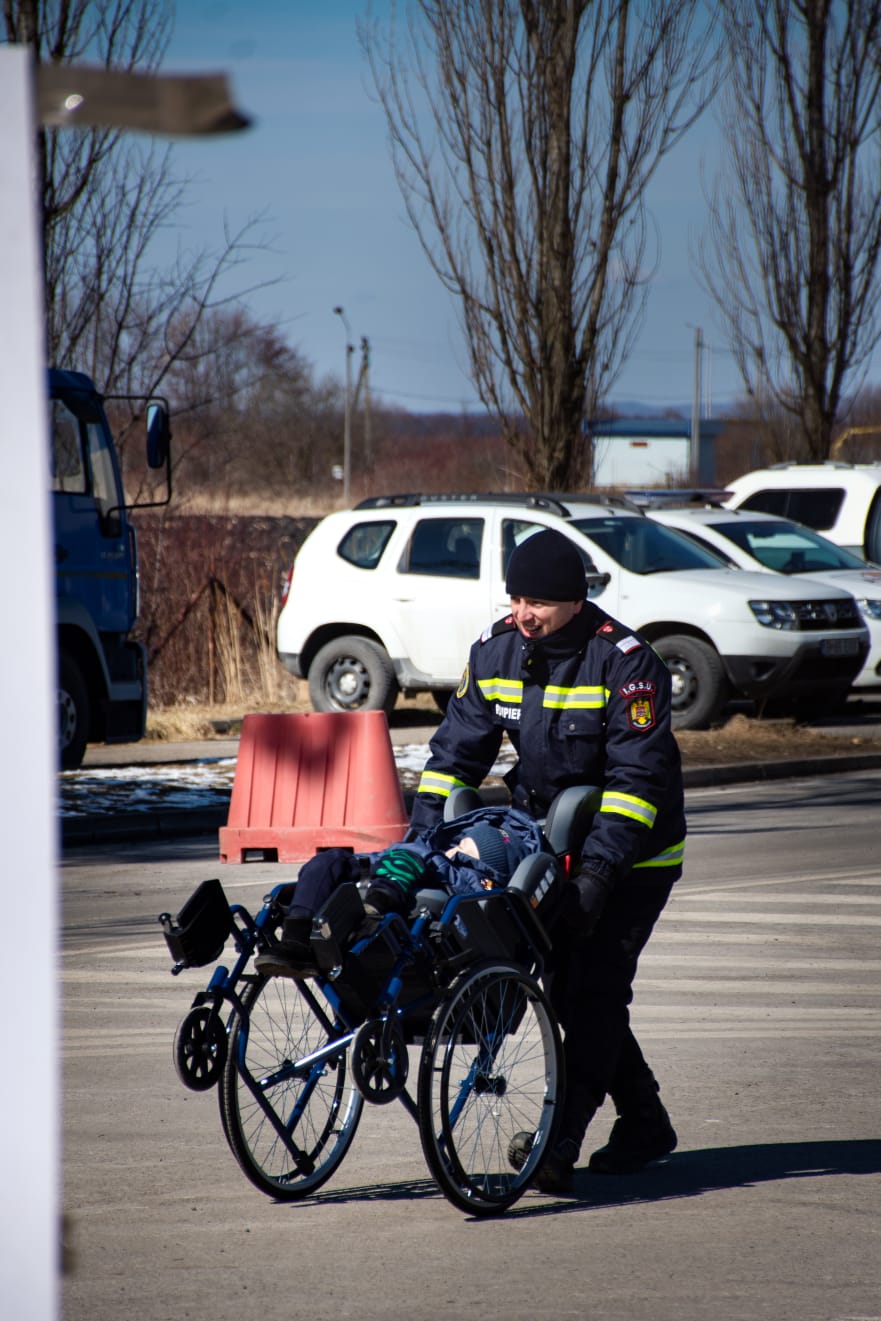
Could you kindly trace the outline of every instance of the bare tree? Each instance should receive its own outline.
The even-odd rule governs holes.
[[[879,261],[881,236],[881,0],[719,0],[731,63],[724,126],[730,172],[718,180],[710,204],[710,222],[699,259],[704,281],[718,304],[744,384],[760,403],[769,396],[799,422],[802,456],[819,462],[829,457],[836,425],[845,414],[881,335]]]
[[[434,271],[459,300],[473,380],[483,402],[498,417],[532,484],[568,490],[584,477],[583,420],[594,416],[625,361],[638,334],[656,254],[647,260],[650,228],[644,205],[644,190],[661,157],[678,141],[705,104],[710,66],[708,28],[696,25],[699,0],[431,0],[411,0],[403,33],[393,14],[385,30],[371,17],[359,32],[389,128],[396,173],[408,213]]]
[[[39,129],[37,151],[43,243],[47,353],[50,363],[86,370],[106,392],[150,393],[161,388],[175,360],[186,352],[205,312],[244,296],[244,289],[230,296],[226,277],[245,258],[260,221],[257,217],[235,233],[226,232],[218,249],[181,250],[166,266],[158,265],[156,242],[177,215],[186,198],[188,183],[172,171],[172,150],[107,129],[59,130]],[[115,69],[149,71],[158,68],[171,33],[174,8],[170,0],[3,0],[3,34],[8,42],[30,45],[35,62],[85,62]]]
[[[215,496],[284,497],[297,490],[330,483],[330,458],[337,444],[342,396],[338,385],[315,385],[311,367],[300,352],[286,343],[276,327],[262,325],[241,308],[223,308],[208,313],[171,369],[168,388],[176,402],[176,451],[190,492],[201,487]]]

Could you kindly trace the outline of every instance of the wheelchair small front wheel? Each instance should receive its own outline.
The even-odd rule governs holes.
[[[339,1167],[354,1138],[363,1108],[363,1099],[349,1078],[346,1047],[328,1051],[339,1031],[311,983],[287,978],[258,976],[249,981],[242,995],[243,1014],[233,1013],[230,1026],[229,1054],[219,1092],[221,1120],[227,1141],[245,1175],[259,1190],[279,1200],[295,1200],[316,1192]]]
[[[531,976],[507,964],[487,964],[462,974],[435,1011],[420,1057],[417,1099],[420,1136],[427,1163],[445,1196],[457,1207],[472,1215],[496,1215],[511,1206],[524,1192],[555,1135],[563,1086],[562,1048],[556,1022],[543,991]],[[513,1167],[508,1154],[512,1138],[525,1131],[535,1133],[531,1151],[519,1170]]]
[[[409,1065],[406,1043],[397,1019],[389,1018],[384,1020],[369,1020],[359,1028],[350,1050],[352,1075],[358,1090],[364,1099],[378,1105],[387,1104],[400,1096],[406,1084]]]
[[[191,1010],[182,1021],[176,1033],[174,1044],[174,1055],[175,1065],[179,1078],[188,1089],[199,1092],[208,1090],[218,1082],[227,1058],[227,1038],[225,1028],[216,1011],[205,1005]]]

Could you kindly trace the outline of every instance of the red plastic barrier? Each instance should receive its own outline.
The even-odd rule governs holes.
[[[375,852],[403,838],[409,827],[384,711],[356,713],[315,713],[245,716],[243,723],[227,825],[219,831],[221,861],[242,862],[259,853],[263,860],[304,861],[325,847],[347,847],[356,852]]]

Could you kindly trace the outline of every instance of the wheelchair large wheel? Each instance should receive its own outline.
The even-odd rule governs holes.
[[[246,1177],[263,1192],[279,1200],[295,1200],[313,1193],[330,1178],[342,1161],[354,1138],[363,1108],[363,1099],[349,1078],[345,1048],[317,1061],[299,1063],[332,1042],[337,1034],[324,1004],[309,983],[286,978],[253,978],[241,995],[245,1014],[233,1013],[230,1024],[229,1052],[220,1088],[220,1111],[225,1136]]]
[[[427,1163],[445,1196],[458,1208],[475,1215],[497,1214],[511,1206],[527,1188],[555,1133],[559,1103],[563,1090],[562,1053],[558,1029],[545,995],[532,977],[505,964],[486,964],[462,974],[433,1014],[420,1059],[417,1099],[420,1135]],[[536,1135],[527,1161],[519,1171],[508,1160],[508,1147],[515,1134],[526,1131]]]

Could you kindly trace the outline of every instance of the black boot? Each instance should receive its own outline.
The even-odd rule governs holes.
[[[276,976],[302,978],[315,974],[319,969],[310,944],[311,919],[307,917],[288,917],[284,919],[282,939],[270,949],[256,956],[254,962],[255,970],[265,976]]]
[[[573,1139],[561,1139],[547,1152],[535,1175],[534,1184],[540,1191],[559,1194],[572,1192],[574,1168],[579,1152],[579,1145]],[[533,1145],[535,1134],[529,1131],[519,1131],[510,1141],[507,1154],[509,1163],[518,1171],[525,1165]]]
[[[656,1092],[645,1098],[633,1109],[623,1107],[612,1128],[608,1143],[591,1155],[588,1165],[589,1171],[598,1174],[626,1174],[638,1172],[651,1162],[669,1154],[676,1148],[678,1140],[666,1110]]]
[[[553,1146],[546,1153],[536,1173],[534,1182],[538,1189],[546,1193],[567,1194],[573,1191],[574,1171],[586,1130],[598,1107],[594,1094],[582,1084],[576,1083],[567,1086],[558,1136]],[[507,1153],[509,1162],[515,1169],[522,1169],[531,1150],[534,1136],[531,1132],[518,1132],[511,1140]]]

